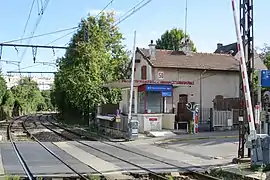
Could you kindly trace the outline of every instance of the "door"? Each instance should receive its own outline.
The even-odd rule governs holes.
[[[178,119],[178,121],[189,121],[192,117],[192,113],[187,109],[186,105],[188,102],[188,95],[186,94],[180,94],[179,96],[178,109],[177,113]]]
[[[188,95],[186,94],[180,94],[179,96],[178,109],[178,113],[184,113],[185,112],[187,108],[186,109],[186,105],[188,102]]]

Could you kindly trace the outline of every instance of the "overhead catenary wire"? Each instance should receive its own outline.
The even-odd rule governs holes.
[[[51,35],[67,31],[77,29],[80,27],[78,26],[74,26],[72,27],[63,29],[49,32],[33,36],[22,38],[12,40],[1,42],[2,43],[10,43],[17,42],[22,40],[26,40],[28,39],[41,37],[49,35]],[[128,18],[126,18],[124,19],[119,20],[121,19],[116,20],[118,21],[118,25],[119,24],[125,20]],[[137,10],[133,8],[139,5],[138,4],[136,5],[131,9],[134,10],[132,14],[134,14]],[[146,5],[145,3],[144,7]],[[130,11],[129,9],[128,13]],[[132,15],[127,15],[130,16]],[[142,8],[141,6],[140,8]],[[127,14],[126,12],[125,14]],[[123,17],[122,15],[121,17]]]
[[[141,1],[134,6],[121,16],[118,18],[120,19],[127,15],[127,14],[133,10],[138,6],[144,2],[146,0],[143,0]]]
[[[46,44],[47,45],[51,44],[61,39],[62,39],[67,36],[73,33],[75,33],[78,27],[79,26],[76,26],[74,27],[61,30],[48,33],[42,35],[38,35],[39,37],[45,35],[43,36],[56,33],[70,30],[74,30],[75,28],[75,31],[73,31],[69,32],[62,36]],[[33,65],[24,67],[19,69],[16,70],[19,70],[26,69],[34,67],[41,65],[44,65],[44,63],[40,63]],[[111,3],[115,0],[111,0],[96,16],[95,18],[96,18],[111,4],[113,4]],[[18,40],[14,40],[12,41],[8,41],[11,42],[15,42]],[[51,61],[47,63],[53,62]]]
[[[64,35],[46,44],[47,45],[51,44],[59,40],[64,38],[69,35],[76,32],[76,30],[68,33],[67,33]],[[103,9],[95,16],[96,20],[98,16],[107,9],[107,7],[111,5],[112,4],[114,0],[110,0],[110,2],[103,7]]]
[[[138,11],[152,1],[153,0],[149,0],[143,4],[142,3],[146,0],[142,0],[142,1],[134,6],[128,11],[127,11],[126,15],[127,16],[122,19],[119,18],[116,22],[112,27],[112,29],[115,28],[116,25],[118,25],[126,20],[132,15]],[[29,39],[31,38],[44,36],[53,34],[62,32],[70,30],[78,29],[79,27],[80,26],[76,26],[74,27],[68,28],[61,30],[51,32],[31,37],[29,37]],[[19,41],[22,39],[17,39],[13,40],[4,42],[5,43],[9,43]],[[21,68],[22,69],[24,69],[34,67],[42,64],[36,64],[38,65],[34,65]],[[137,8],[136,7],[141,4],[142,4],[142,5]],[[130,13],[128,15],[128,12],[132,12]],[[63,38],[63,36],[58,39],[62,38],[61,39]],[[121,17],[123,17],[122,15]]]
[[[74,27],[61,30],[48,33],[47,33],[40,35],[36,35],[39,37],[52,34],[66,31],[70,30],[74,30],[75,28],[75,31],[73,31],[69,32],[62,36],[46,44],[47,45],[51,44],[61,39],[62,39],[67,36],[73,33],[75,33],[78,27],[79,26],[76,26]],[[96,19],[103,11],[105,11],[106,8],[113,3],[114,0],[110,0],[110,2],[95,16]],[[19,69],[16,70],[19,70],[26,69],[34,67],[41,65],[44,65],[44,63],[40,63],[33,65],[24,67]],[[14,41],[5,42],[8,43],[15,42],[18,40],[12,40]],[[56,61],[54,60],[51,61],[47,63],[49,63],[53,61]]]
[[[148,3],[152,1],[153,0],[149,0],[141,6],[139,8],[135,9],[131,8],[133,9],[132,13],[128,14],[125,18],[120,20],[116,23],[114,24],[112,28],[114,28],[114,27],[122,22],[132,15],[143,7],[147,5]],[[57,31],[44,34],[43,35],[54,34],[52,33],[63,31],[74,29],[77,29],[77,27],[74,27],[70,28],[62,30]],[[13,40],[11,41],[7,41],[3,43],[0,43],[1,44],[3,44],[13,42],[18,40]],[[72,33],[73,32],[69,32],[68,34]],[[63,36],[61,37],[58,39],[63,38]],[[134,7],[137,6],[136,4]],[[38,35],[41,36],[42,36],[42,35]],[[146,0],[142,0],[144,1]]]
[[[15,71],[24,70],[22,69],[27,69],[38,66],[43,65],[45,64],[38,63],[33,65],[23,67],[19,69],[13,70]],[[52,62],[57,60],[56,59],[46,62],[49,63],[54,63]]]
[[[67,36],[76,32],[76,30],[74,31],[70,31],[72,32],[67,33],[64,35],[44,45],[49,45],[53,43],[66,37]]]
[[[96,15],[96,19],[104,10],[105,12],[105,8],[106,10],[108,6],[112,4],[114,0],[110,0],[110,1],[100,12]]]
[[[122,22],[124,21],[132,15],[148,4],[153,0],[149,0],[143,4],[141,3],[143,3],[145,0],[143,0],[141,1],[133,7],[128,11],[126,11],[128,12],[124,14],[127,16],[124,17],[122,16],[119,18],[118,19],[114,25],[113,27],[117,26],[118,25]],[[142,4],[142,5],[140,6],[139,6],[140,4]],[[136,8],[138,5],[139,7],[137,8]],[[123,19],[120,18],[123,17]],[[132,13],[129,13],[130,12]]]
[[[36,31],[37,28],[39,24],[40,23],[44,13],[47,7],[50,0],[45,0],[44,6],[41,8],[38,18],[33,29],[31,33],[31,36],[33,36]],[[26,50],[24,50],[20,59],[21,62],[24,57],[27,50],[27,48],[24,49]],[[28,45],[31,41],[32,39],[33,38],[29,38],[27,42]]]
[[[34,35],[36,36],[31,36],[23,38],[16,39],[8,41],[1,42],[4,43],[11,43],[20,41],[29,39],[34,38],[36,38],[46,36],[55,34],[71,30],[77,29],[79,27],[77,26],[69,28],[68,28],[54,31],[45,33],[44,34]]]
[[[22,38],[24,37],[28,24],[29,21],[31,16],[34,5],[36,0],[33,0],[31,5],[27,20],[26,19],[26,23],[24,27]]]

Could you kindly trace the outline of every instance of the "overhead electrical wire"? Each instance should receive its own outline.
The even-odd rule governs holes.
[[[42,65],[44,64],[38,63],[33,65],[23,67],[19,69],[13,70],[16,71],[18,70],[19,72],[21,70],[30,68]],[[48,61],[48,63],[53,63],[51,62],[55,61],[55,59],[51,61]]]
[[[138,6],[144,2],[146,0],[143,0],[141,1],[134,6],[121,16],[118,18],[118,21],[128,14],[128,13],[132,11]]]
[[[147,0],[142,0],[130,9],[123,15],[116,20],[116,23],[110,28],[112,29],[116,26],[123,22],[124,21],[132,15],[138,11],[152,1],[152,0],[145,1]],[[55,40],[47,44],[47,45],[57,41],[58,40],[59,40],[67,36],[72,33],[67,33],[66,35],[62,36]],[[98,14],[95,18],[97,18],[99,14],[101,14],[106,8],[107,7],[112,3],[112,1],[108,3],[103,10],[99,13]],[[141,3],[146,2],[143,4]]]
[[[41,37],[45,36],[59,33],[71,30],[78,29],[79,27],[80,26],[76,26],[68,28],[55,31],[53,31],[46,33],[33,36],[22,38],[12,40],[1,42],[2,43],[10,43],[17,42],[22,40],[26,40],[28,39]],[[128,15],[129,16],[130,16],[136,12],[137,11],[139,11],[133,8],[137,6],[138,6],[139,3],[136,5],[130,10],[128,12],[132,10],[133,10],[133,13]],[[122,22],[128,18],[125,18],[124,20],[124,18],[120,20],[120,19],[119,17],[117,21],[119,25],[121,21]],[[148,4],[151,0],[148,2],[146,3]],[[140,8],[140,9],[144,6],[138,8]],[[146,5],[145,3],[144,7]],[[121,18],[123,17],[122,15]],[[126,12],[125,14],[127,14]]]
[[[126,13],[124,14],[128,14],[124,17],[122,18],[124,19],[120,19],[121,17],[117,20],[113,27],[113,28],[118,25],[122,22],[124,21],[132,15],[138,11],[152,1],[153,0],[149,0],[142,5],[140,6],[139,5],[145,1],[146,0],[143,0],[140,2],[132,8]],[[129,12],[132,11],[129,15],[128,12]],[[139,7],[137,8],[136,8],[138,5]]]
[[[62,39],[67,36],[76,32],[76,30],[74,31],[72,31],[54,40],[44,45],[49,45],[61,39]]]
[[[119,18],[118,19],[112,28],[114,28],[114,27],[122,22],[123,22],[132,15],[138,11],[152,1],[153,0],[147,0],[149,1],[143,0],[134,6],[122,16]],[[58,33],[70,30],[78,29],[79,27],[80,26],[75,26],[73,27],[64,29],[47,33],[42,34],[31,37],[23,38],[24,39],[40,37],[44,36]],[[50,44],[58,40],[63,38],[69,34],[70,34],[75,31],[73,31],[64,35],[49,43],[47,44]],[[21,39],[17,39],[9,41],[8,41],[2,43],[7,43],[16,42],[22,40],[22,37]],[[25,69],[37,66],[42,64],[36,64],[35,65],[27,66],[20,69]],[[110,1],[107,6],[106,4],[107,8],[110,3],[111,5],[111,2]],[[145,2],[144,4],[141,3]],[[141,6],[138,5],[142,4]],[[139,6],[138,8],[135,7]],[[104,8],[103,11],[105,10]],[[125,17],[123,16],[126,15]],[[132,13],[129,13],[130,12]],[[121,18],[123,19],[120,19]]]
[[[101,11],[97,14],[95,18],[97,18],[108,6],[112,4],[114,0],[111,0]]]
[[[22,39],[24,37],[28,24],[29,21],[31,16],[34,5],[36,0],[33,0],[31,5],[27,20],[26,19],[26,23],[23,31]]]
[[[59,30],[46,33],[33,36],[22,38],[12,40],[8,41],[2,42],[0,44],[5,43],[11,43],[20,41],[29,39],[34,38],[42,37],[45,36],[59,33],[71,30],[77,29],[78,27],[79,26],[75,26],[75,27],[63,29]]]
[[[33,37],[34,34],[40,22],[47,7],[50,0],[45,0],[44,6],[41,7],[38,18],[34,27],[31,33],[31,36]],[[20,61],[22,61],[22,59],[23,59],[28,48],[24,48],[26,49],[23,51],[22,57],[21,55]],[[29,38],[27,42],[28,45],[31,41],[33,39],[31,38]]]
[[[47,45],[49,45],[61,39],[62,39],[67,36],[71,34],[76,32],[76,30],[71,32],[70,32],[52,41],[46,44]],[[104,7],[95,17],[96,18],[103,12],[107,9],[108,6],[112,4],[114,0],[110,0],[110,2],[105,6]]]
[[[52,41],[46,44],[47,45],[51,44],[71,34],[75,32],[76,32],[77,28],[79,27],[77,26],[75,27],[69,28],[66,30],[71,30],[76,29],[75,31],[72,31]],[[111,0],[96,16],[95,18],[96,18],[111,4],[113,4],[111,3],[115,0]],[[35,65],[27,66],[20,69],[27,69],[33,67],[35,67],[43,64],[33,64]],[[53,60],[51,61],[49,61],[49,63],[53,61],[55,61]]]

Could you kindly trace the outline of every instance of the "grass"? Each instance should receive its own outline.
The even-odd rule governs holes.
[[[91,180],[101,180],[100,176],[96,175],[88,175],[88,178]]]
[[[5,180],[20,180],[20,176],[14,175],[7,175],[6,177],[5,175]]]

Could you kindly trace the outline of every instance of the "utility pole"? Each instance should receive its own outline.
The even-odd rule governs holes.
[[[249,82],[250,91],[251,95],[253,109],[254,111],[254,89],[253,85],[254,63],[254,46],[253,25],[253,0],[240,0],[240,29],[242,34],[242,38],[244,50],[244,52],[247,62],[246,61],[247,66],[247,70]],[[243,121],[239,121],[239,141],[238,154],[238,158],[244,158],[245,153],[244,152],[246,140],[246,134],[249,134],[249,127],[246,113],[245,108],[245,100],[243,90],[243,83],[241,80],[240,87],[240,93],[241,109],[239,113],[240,119]],[[251,149],[248,149],[248,157],[252,156],[251,155]],[[242,76],[241,74],[240,77]]]
[[[136,50],[136,31],[134,31],[134,36],[133,53],[132,61],[131,78],[130,91],[129,104],[128,121],[128,135],[129,137],[127,138],[131,139],[132,133],[131,118],[132,120],[132,107],[133,97],[134,81],[135,68]]]

